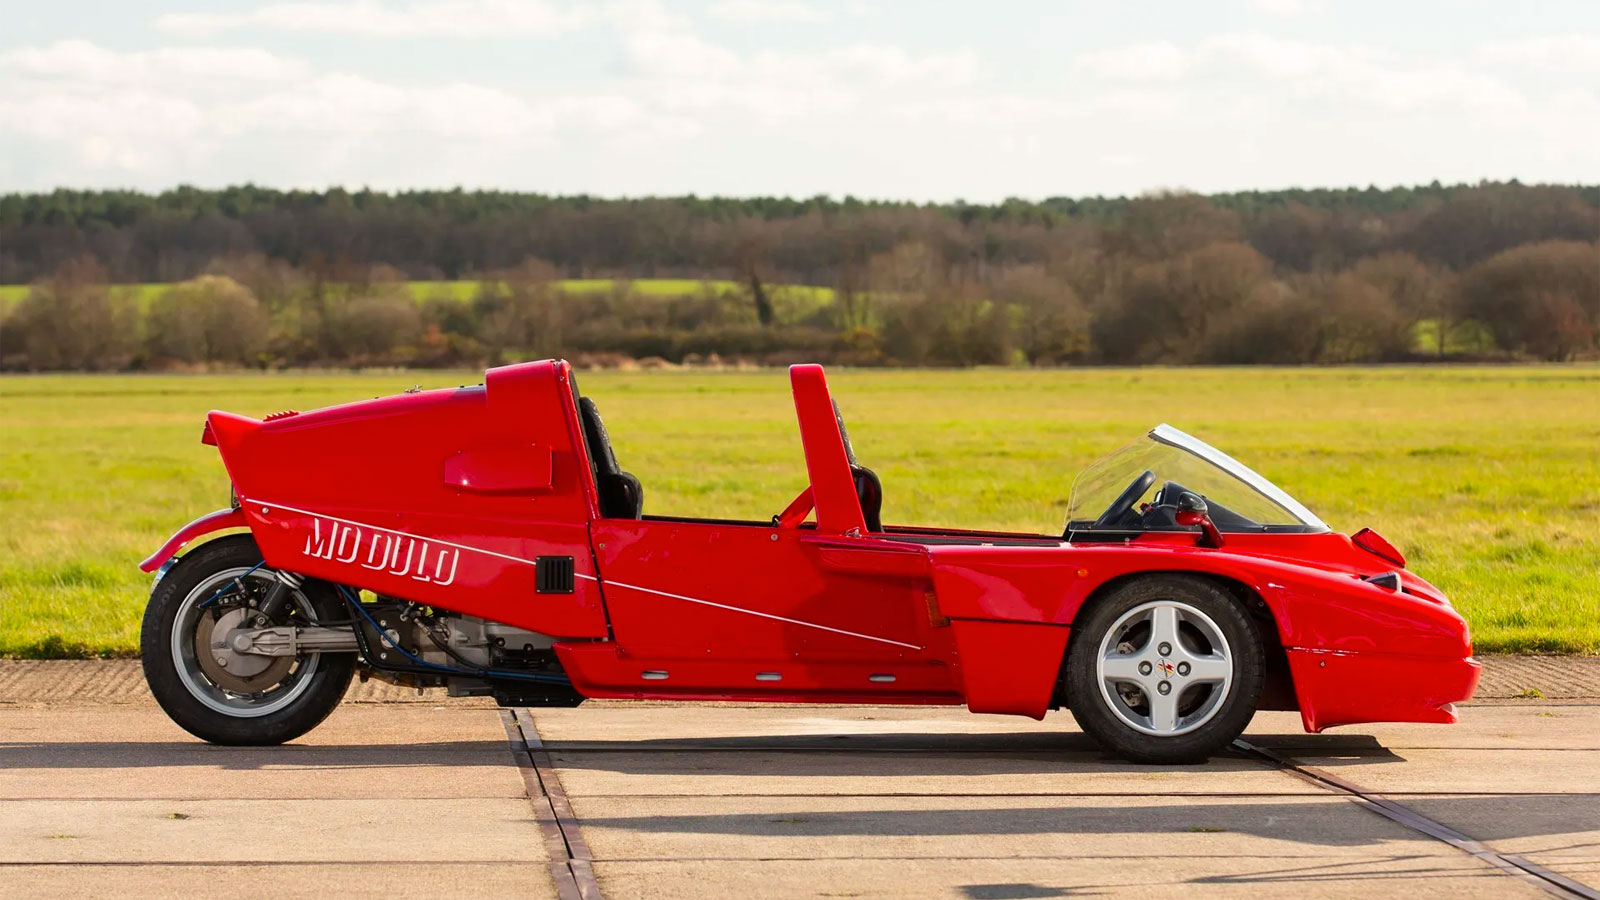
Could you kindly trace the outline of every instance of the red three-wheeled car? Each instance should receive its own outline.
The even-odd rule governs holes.
[[[178,724],[209,742],[247,744],[282,743],[311,729],[338,704],[353,672],[518,705],[574,705],[589,697],[967,705],[973,712],[1039,716],[1063,706],[1108,750],[1139,761],[1201,760],[1237,737],[1257,708],[1299,709],[1306,729],[1377,720],[1453,722],[1452,703],[1471,697],[1478,675],[1465,623],[1436,588],[1405,570],[1399,551],[1372,531],[1338,535],[1287,494],[1218,450],[1165,425],[1093,466],[1076,481],[1063,534],[1020,534],[887,525],[880,521],[883,485],[856,457],[820,366],[794,366],[790,375],[810,486],[767,522],[644,515],[641,481],[619,467],[597,409],[564,361],[539,361],[489,370],[482,386],[418,392],[256,420],[220,411],[209,414],[201,440],[218,447],[235,490],[231,507],[190,522],[142,565],[158,574],[141,635],[145,673],[155,697]],[[176,552],[202,534],[241,528],[183,554]]]

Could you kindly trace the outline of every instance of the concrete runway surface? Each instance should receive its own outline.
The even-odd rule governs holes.
[[[480,702],[391,696],[364,685],[320,728],[284,748],[212,748],[182,733],[147,699],[69,687],[130,679],[127,663],[29,664],[62,689],[54,698],[29,690],[13,662],[0,668],[0,897],[191,896],[848,897],[1034,898],[1131,895],[1595,897],[1600,881],[1600,698],[1490,700],[1464,708],[1458,726],[1376,725],[1305,736],[1292,712],[1259,715],[1238,749],[1201,767],[1132,766],[1104,756],[1059,712],[1040,722],[945,709],[592,703],[576,709],[501,711]]]

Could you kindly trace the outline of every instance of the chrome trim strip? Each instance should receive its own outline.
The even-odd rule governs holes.
[[[1232,475],[1300,520],[1302,524],[1327,531],[1332,529],[1307,508],[1259,474],[1220,450],[1163,422],[1148,433],[1148,437],[1156,441],[1190,453]]]

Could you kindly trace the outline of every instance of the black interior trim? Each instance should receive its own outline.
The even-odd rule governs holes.
[[[775,522],[769,520],[763,521],[720,518],[714,518],[662,515],[641,515],[641,520],[645,521],[734,526],[745,526],[772,529],[776,528]],[[816,526],[815,522],[806,522],[796,527],[802,530],[815,530]]]
[[[833,401],[832,405],[856,492],[864,523],[868,532],[878,533],[883,530],[881,518],[883,491],[881,479],[874,471],[858,463],[851,439],[837,402]]]
[[[934,536],[936,535],[916,536],[894,534],[874,535],[881,539],[902,543],[935,546],[985,546],[1058,547],[1064,542],[1059,538],[1025,538]]]
[[[938,538],[945,538],[1018,540],[1056,544],[1060,543],[1060,536],[1037,533],[953,528],[930,526],[889,525],[883,530],[887,534],[909,536],[921,535]]]
[[[866,527],[869,532],[882,532],[881,511],[884,496],[880,479],[870,468],[854,464],[851,469],[857,495]]]
[[[642,485],[637,477],[620,469],[602,419],[594,402],[589,397],[579,397],[578,403],[587,447],[599,497],[601,515],[605,518],[638,519],[642,516],[643,496]]]

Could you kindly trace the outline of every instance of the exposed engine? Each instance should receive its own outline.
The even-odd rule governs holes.
[[[426,646],[420,655],[426,660],[441,665],[468,663],[481,668],[502,669],[536,668],[549,654],[553,639],[544,635],[475,617],[449,615],[436,617],[429,624],[418,623],[427,629],[427,636],[435,646],[431,651]]]
[[[480,618],[439,611],[395,598],[379,597],[377,603],[361,605],[367,621],[358,621],[367,649],[367,659],[374,669],[362,675],[420,688],[446,686],[451,696],[499,695],[506,681],[560,676],[561,669],[552,649],[553,637]]]

